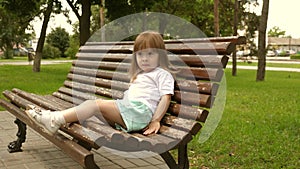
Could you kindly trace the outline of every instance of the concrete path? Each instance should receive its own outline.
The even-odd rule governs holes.
[[[273,67],[266,67],[267,72],[268,70],[271,71],[281,71],[296,72],[300,72],[300,68],[289,68]],[[257,70],[257,66],[242,66],[238,65],[237,68],[238,69],[242,69],[253,70]],[[232,66],[233,65],[227,65],[226,68],[230,68],[231,70]]]
[[[300,64],[300,60],[291,60],[287,57],[267,57],[267,63],[281,63],[296,64]],[[290,68],[272,67],[266,67],[266,70],[275,71],[283,71],[296,72],[300,72],[300,68]],[[68,63],[72,62],[72,60],[42,60],[41,64],[44,65],[55,64]],[[32,62],[30,63],[26,61],[22,61],[6,62],[1,62],[0,60],[0,66],[3,65],[32,65]],[[238,64],[237,69],[244,69],[253,70],[257,70],[257,66],[251,66],[251,64],[248,65],[250,66],[241,66],[239,65]],[[254,63],[257,62],[257,59],[247,59],[250,61]],[[240,62],[244,62],[245,60],[238,59],[237,61]],[[232,68],[232,65],[227,65],[227,68]],[[228,61],[231,61],[231,57],[230,60]]]
[[[0,60],[0,65],[31,65],[33,64],[32,60],[31,62],[25,61],[6,61],[4,62]],[[72,62],[72,60],[42,60],[41,63],[43,65],[55,64],[68,63]]]

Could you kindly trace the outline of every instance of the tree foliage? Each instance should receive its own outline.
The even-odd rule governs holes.
[[[279,27],[276,26],[272,28],[268,31],[268,37],[285,37],[286,31],[281,30]]]
[[[58,48],[60,50],[62,57],[66,57],[64,53],[66,53],[65,52],[69,46],[69,34],[64,28],[58,27],[54,29],[52,29],[52,30],[47,36],[46,42],[54,47]]]
[[[33,0],[13,0],[9,1],[7,0],[3,0],[5,1],[0,1],[0,17],[1,15],[0,22],[0,49],[4,51],[5,53],[5,57],[7,58],[11,58],[12,56],[12,50],[14,45],[23,44],[30,38],[29,34],[25,33],[25,30],[29,27],[30,21],[32,21],[37,14],[38,13],[39,5],[39,1]]]

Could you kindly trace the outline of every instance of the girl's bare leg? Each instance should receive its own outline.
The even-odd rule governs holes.
[[[110,125],[114,126],[115,124],[116,123],[120,125],[125,128],[126,128],[126,126],[121,116],[117,106],[114,100],[88,100],[75,107],[61,111],[66,122],[67,123],[69,123],[79,121],[81,122],[95,115],[96,116],[102,118],[104,118]]]

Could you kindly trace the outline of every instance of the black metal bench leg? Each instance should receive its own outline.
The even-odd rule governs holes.
[[[24,124],[21,120],[17,119],[13,122],[18,125],[18,131],[16,135],[18,137],[17,140],[9,143],[8,148],[9,153],[20,152],[22,151],[21,146],[22,148],[22,143],[24,143],[26,139],[26,127],[27,129],[25,122]]]
[[[180,144],[178,150],[178,164],[180,169],[189,169],[189,163],[187,151],[187,144]]]
[[[178,169],[178,164],[177,166],[176,162],[173,157],[170,153],[171,152],[166,151],[168,152],[165,152],[159,155],[164,159],[164,160],[170,169]]]
[[[164,160],[167,164],[170,169],[189,169],[189,162],[187,150],[187,144],[180,144],[178,147],[178,163],[176,163],[176,162],[172,155],[171,155],[169,151],[165,152],[159,155],[164,159]]]

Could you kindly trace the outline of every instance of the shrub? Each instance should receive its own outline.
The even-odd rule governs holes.
[[[290,55],[290,58],[293,59],[300,59],[300,54],[298,53],[296,54]]]
[[[78,53],[79,48],[80,44],[79,46],[79,41],[75,36],[71,36],[69,43],[70,45],[68,49],[66,50],[65,55],[66,56],[72,58],[70,59],[75,59],[76,55],[77,51]]]
[[[61,55],[61,51],[59,49],[48,44],[45,44],[44,48],[43,49],[43,54],[42,58],[45,59],[50,59],[59,58]]]

